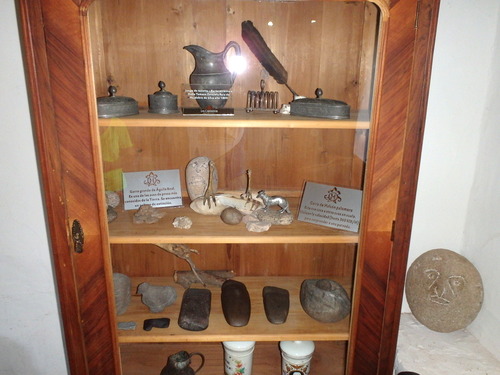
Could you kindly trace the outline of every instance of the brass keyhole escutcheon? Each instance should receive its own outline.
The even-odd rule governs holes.
[[[74,251],[77,253],[82,253],[83,251],[84,239],[84,233],[81,225],[79,221],[75,219],[72,224],[72,236]]]

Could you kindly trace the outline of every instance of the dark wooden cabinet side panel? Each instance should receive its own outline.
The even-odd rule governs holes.
[[[384,337],[385,321],[389,309],[393,316],[395,306],[393,301],[388,301],[389,274],[391,261],[393,254],[393,244],[391,240],[392,222],[396,220],[399,194],[403,172],[402,165],[405,148],[406,127],[409,121],[408,114],[410,103],[413,99],[410,92],[414,55],[415,33],[415,20],[418,1],[407,1],[393,4],[389,11],[382,50],[381,79],[379,83],[378,102],[374,117],[374,134],[372,134],[368,163],[365,193],[366,204],[364,225],[362,229],[360,246],[363,250],[358,264],[355,290],[354,317],[356,322],[350,344],[350,374],[386,374],[391,365],[380,362],[380,353],[385,347]],[[386,349],[392,352],[395,348]],[[400,251],[408,251],[402,247]]]
[[[99,214],[99,205],[102,200],[96,177],[87,88],[83,29],[80,9],[74,2],[65,0],[21,1],[20,6],[25,36],[26,56],[29,68],[29,82],[40,163],[43,177],[46,209],[48,214],[54,266],[58,282],[59,300],[62,313],[69,367],[72,374],[119,374],[118,350],[115,338],[114,325],[110,295],[111,290],[104,250],[102,218]],[[81,223],[85,235],[82,254],[74,252],[70,235],[71,222],[76,219]]]
[[[417,185],[420,156],[422,145],[429,87],[433,52],[439,9],[439,0],[420,0],[418,11],[418,20],[416,34],[412,79],[410,91],[411,100],[409,105],[408,122],[405,139],[405,150],[402,163],[403,169],[398,200],[398,208],[394,230],[393,251],[391,259],[387,296],[385,303],[385,315],[381,341],[385,343],[380,353],[380,374],[391,373],[395,359],[395,351],[397,344],[398,332],[407,265],[408,255]]]
[[[78,296],[76,291],[71,253],[67,250],[68,238],[65,202],[55,198],[64,196],[64,189],[61,183],[61,168],[57,142],[57,133],[55,127],[51,125],[54,121],[52,98],[46,56],[43,22],[40,3],[36,1],[19,1],[19,7],[23,32],[24,55],[29,79],[31,114],[37,138],[37,153],[42,176],[42,186],[44,190],[45,209],[48,221],[54,268],[57,280],[58,298],[62,313],[63,327],[66,337],[72,337],[65,341],[67,356],[71,373],[84,373],[86,369],[85,346],[78,316]]]

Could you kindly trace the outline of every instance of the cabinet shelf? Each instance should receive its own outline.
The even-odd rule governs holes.
[[[166,208],[160,208],[166,215],[155,224],[133,224],[133,217],[135,210],[119,210],[117,219],[109,224],[109,241],[113,244],[176,243],[188,243],[192,244],[199,243],[276,243],[333,243],[344,244],[349,243],[354,244],[358,242],[358,234],[294,220],[292,224],[284,226],[273,225],[268,232],[257,233],[247,231],[244,224],[234,225],[224,224],[218,216],[206,216],[193,212],[186,203],[184,207]],[[174,217],[187,216],[194,222],[190,230],[174,228],[172,224]],[[292,212],[297,212],[297,199],[290,200]]]
[[[125,322],[134,321],[137,325],[136,330],[118,330],[118,341],[122,343],[194,342],[249,341],[311,340],[316,341],[345,341],[349,339],[349,328],[350,316],[337,323],[325,323],[319,322],[308,316],[301,307],[299,296],[301,283],[307,277],[258,277],[249,276],[234,278],[246,284],[251,300],[251,315],[249,323],[243,327],[232,327],[226,322],[222,312],[220,287],[210,287],[212,294],[211,310],[208,329],[198,332],[188,331],[181,328],[177,324],[180,307],[184,290],[180,285],[173,283],[172,278],[132,278],[132,294],[131,303],[126,313],[117,317],[117,322]],[[269,323],[265,315],[262,299],[262,288],[267,285],[277,286],[289,290],[290,294],[290,308],[287,320],[284,324],[277,325]],[[135,294],[138,284],[146,281],[154,285],[170,285],[175,287],[177,292],[177,300],[173,305],[169,306],[161,313],[150,313],[147,307],[141,301],[141,296]],[[150,331],[143,331],[142,326],[144,319],[154,318],[165,317],[170,318],[170,326],[165,329],[154,328]],[[347,280],[336,280],[343,285],[350,295],[351,287]]]
[[[233,127],[272,128],[338,129],[369,129],[369,115],[368,111],[356,112],[351,113],[351,118],[346,120],[336,120],[277,114],[265,111],[256,111],[248,113],[243,109],[235,109],[235,116],[184,116],[180,114],[162,115],[149,113],[145,110],[141,110],[139,114],[135,115],[117,118],[100,118],[98,122],[101,127],[115,126],[120,127],[124,126],[133,127],[179,127],[190,128],[188,127],[227,128]]]

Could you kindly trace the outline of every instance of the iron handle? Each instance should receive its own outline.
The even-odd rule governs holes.
[[[74,251],[77,253],[82,253],[83,251],[84,239],[84,233],[81,225],[79,221],[75,219],[72,224],[72,238]]]

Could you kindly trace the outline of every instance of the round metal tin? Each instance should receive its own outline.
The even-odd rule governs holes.
[[[330,99],[321,99],[322,89],[316,89],[316,98],[300,98],[293,100],[290,104],[290,114],[300,116],[325,118],[336,119],[350,119],[350,106],[346,103],[342,101]]]
[[[161,80],[158,85],[160,90],[152,94],[148,95],[149,108],[148,112],[153,113],[163,114],[167,114],[178,113],[179,111],[177,103],[177,96],[165,90],[165,83]]]
[[[134,99],[129,97],[121,96],[115,96],[117,90],[115,86],[111,86],[108,88],[109,96],[105,97],[101,97],[97,98],[98,117],[103,118],[109,118],[126,116],[138,114],[139,113],[138,106],[138,102]]]

